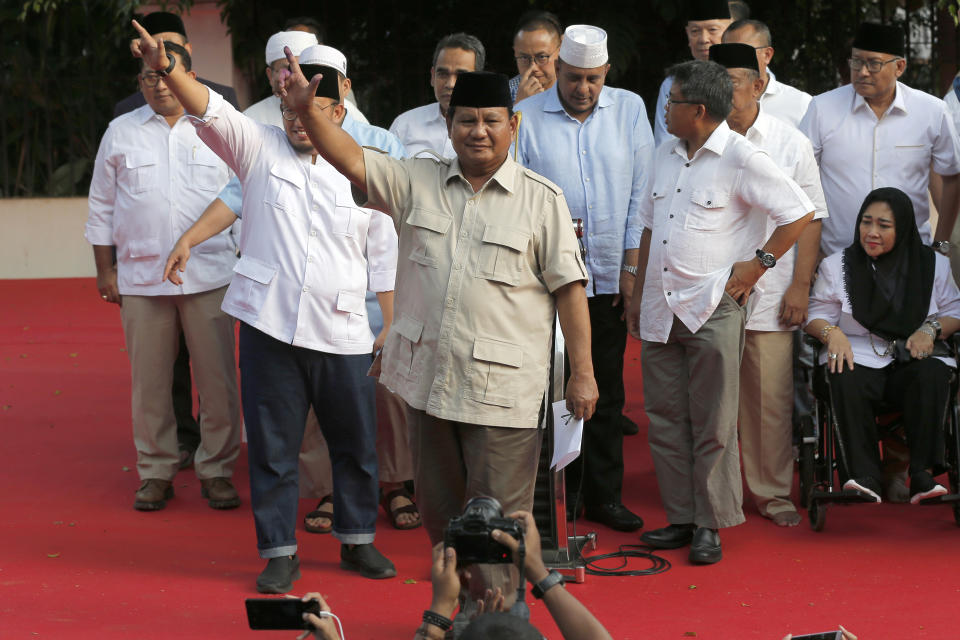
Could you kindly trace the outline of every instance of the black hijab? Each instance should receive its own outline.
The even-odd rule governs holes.
[[[920,237],[911,200],[904,192],[895,188],[886,187],[873,190],[865,199],[857,217],[854,242],[843,252],[843,269],[847,295],[852,307],[852,316],[872,333],[887,340],[906,339],[922,324],[928,314],[934,279],[935,255],[932,248],[924,245]],[[895,243],[892,249],[874,259],[868,256],[861,245],[859,227],[866,209],[875,202],[885,202],[893,212],[895,223]]]

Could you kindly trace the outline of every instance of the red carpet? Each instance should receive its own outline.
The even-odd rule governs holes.
[[[175,478],[176,498],[160,513],[138,513],[131,508],[137,482],[129,416],[129,375],[117,309],[100,301],[91,279],[0,282],[0,496],[0,638],[293,638],[293,633],[248,631],[243,606],[260,568],[249,508],[245,454],[239,461],[236,480],[245,504],[233,512],[214,512],[200,499],[198,482],[190,469]],[[588,577],[587,583],[568,587],[595,612],[616,638],[778,639],[787,633],[820,632],[843,624],[864,639],[960,638],[960,532],[948,508],[887,505],[830,508],[825,532],[813,533],[806,522],[790,530],[778,529],[748,507],[746,524],[723,532],[725,560],[711,567],[688,566],[685,550],[663,552],[674,567],[662,576],[627,578]],[[422,530],[396,532],[381,514],[377,545],[398,565],[398,579],[372,582],[337,569],[338,546],[331,537],[299,533],[305,578],[296,583],[297,592],[321,590],[345,624],[346,638],[409,639],[430,599],[428,542]],[[642,434],[626,440],[625,503],[644,517],[651,528],[665,525],[645,440],[636,342],[630,345],[627,358],[628,411],[641,422]],[[610,551],[637,538],[599,528],[600,551]],[[541,604],[531,604],[533,620],[551,639],[561,637]]]

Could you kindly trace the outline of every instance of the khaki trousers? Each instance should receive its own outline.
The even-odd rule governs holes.
[[[432,546],[443,540],[444,531],[451,517],[461,515],[466,502],[473,497],[486,496],[496,498],[501,504],[505,516],[516,510],[532,511],[542,432],[538,429],[491,427],[447,421],[428,415],[423,411],[408,407],[407,416],[415,474],[416,500]],[[500,587],[503,591],[508,607],[515,599],[518,576],[514,565],[479,565],[472,572],[468,591],[472,601],[482,597],[485,589]]]
[[[227,287],[196,294],[167,296],[123,296],[121,315],[132,378],[132,417],[134,441],[137,451],[137,469],[141,479],[172,480],[178,469],[178,447],[175,417],[171,397],[174,363],[178,353],[181,327],[189,350],[194,380],[200,399],[201,442],[196,452],[194,464],[198,478],[231,477],[240,448],[242,419],[237,384],[234,332],[234,319],[219,310]]]
[[[693,523],[700,527],[717,528],[734,526],[744,521],[737,431],[740,361],[743,346],[745,311],[725,292],[716,310],[696,333],[692,333],[675,316],[667,343],[643,341],[641,361],[643,378],[645,409],[650,420],[648,435],[661,497],[670,524]]]
[[[790,497],[793,478],[792,426],[793,392],[793,331],[751,331],[747,330],[745,336],[740,375],[739,416],[740,442],[744,474],[749,491],[762,515],[770,517],[778,513],[796,511]]]
[[[380,483],[400,483],[412,479],[414,475],[406,419],[406,404],[401,398],[377,381],[376,389],[377,441],[378,474]],[[333,493],[332,467],[326,442],[323,437],[313,408],[308,413],[303,441],[299,458],[300,498],[320,499]]]

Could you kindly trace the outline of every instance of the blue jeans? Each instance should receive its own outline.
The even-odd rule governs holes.
[[[239,335],[242,405],[249,443],[248,450],[252,506],[260,557],[271,558],[294,554],[297,549],[295,534],[298,504],[298,460],[308,408],[312,404],[318,416],[322,416],[321,429],[329,448],[335,485],[333,535],[344,544],[371,544],[374,538],[378,491],[375,406],[375,381],[366,375],[372,359],[370,354],[352,355],[329,354],[280,342],[241,321]]]

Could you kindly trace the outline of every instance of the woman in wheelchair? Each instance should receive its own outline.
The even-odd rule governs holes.
[[[820,358],[828,368],[831,401],[846,454],[841,470],[849,476],[842,488],[855,490],[880,502],[881,469],[874,412],[881,401],[902,409],[910,458],[911,503],[948,493],[933,477],[943,471],[945,447],[943,426],[948,406],[951,371],[957,364],[943,339],[960,329],[960,293],[952,277],[948,259],[922,243],[910,197],[896,188],[882,188],[872,191],[863,202],[856,221],[854,242],[847,248],[822,260],[810,300],[806,332],[827,345]]]

